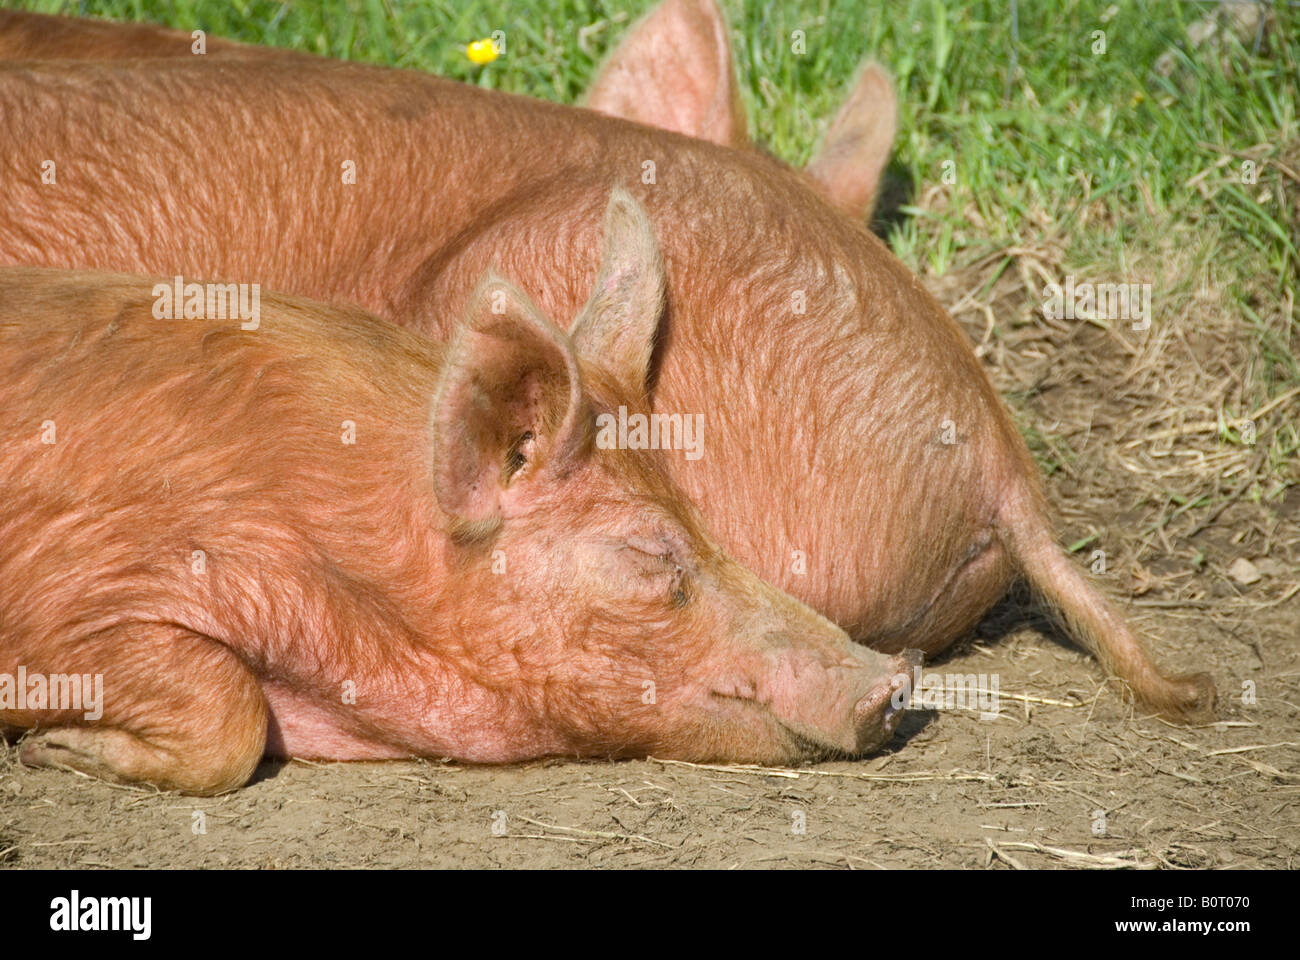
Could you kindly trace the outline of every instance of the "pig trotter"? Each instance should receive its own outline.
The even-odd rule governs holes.
[[[108,655],[101,718],[93,722],[74,715],[61,718],[74,724],[37,729],[19,742],[18,757],[25,765],[69,768],[102,779],[121,782],[143,781],[195,795],[215,795],[245,784],[262,756],[267,728],[267,712],[260,688],[253,676],[223,645],[174,625],[134,624],[102,631],[77,644],[74,653],[94,662],[100,649]]]

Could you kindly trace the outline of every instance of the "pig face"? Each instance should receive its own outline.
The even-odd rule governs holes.
[[[669,476],[663,450],[647,448],[631,430],[612,445],[597,426],[646,415],[644,384],[663,298],[662,263],[645,214],[629,195],[617,189],[606,213],[604,258],[593,295],[566,336],[517,291],[490,274],[470,298],[470,319],[450,348],[432,422],[436,497],[450,519],[458,585],[445,593],[473,604],[448,615],[468,625],[454,656],[477,684],[507,692],[530,731],[518,731],[519,751],[787,762],[833,753],[857,754],[872,749],[891,736],[901,712],[895,694],[906,681],[915,657],[889,657],[852,644],[843,630],[759,579],[720,550]],[[489,650],[475,643],[475,636],[507,638]],[[508,747],[483,759],[511,759]]]

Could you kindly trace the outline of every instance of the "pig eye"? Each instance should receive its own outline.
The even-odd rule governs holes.
[[[639,539],[628,542],[627,547],[644,561],[646,575],[656,581],[665,576],[671,577],[668,598],[671,606],[677,610],[688,604],[693,595],[687,572],[669,547],[656,541],[647,541]]]

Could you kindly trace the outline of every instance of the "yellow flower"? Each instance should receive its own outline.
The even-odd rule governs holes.
[[[480,39],[469,44],[466,49],[466,55],[474,64],[483,65],[489,63],[497,59],[498,55],[495,45],[491,39]]]

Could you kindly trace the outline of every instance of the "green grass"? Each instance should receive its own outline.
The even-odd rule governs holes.
[[[1276,4],[1273,26],[1258,53],[1230,37],[1222,47],[1189,44],[1186,29],[1212,7],[1192,0],[1139,0],[1111,5],[1103,0],[1021,0],[1014,30],[1009,3],[954,0],[725,0],[744,97],[756,138],[780,158],[797,165],[806,161],[862,57],[875,57],[893,72],[899,90],[902,122],[892,171],[917,199],[939,181],[947,161],[956,177],[941,203],[905,203],[888,228],[889,243],[915,269],[937,274],[994,250],[1053,239],[1078,263],[1125,263],[1126,244],[1148,241],[1168,223],[1217,237],[1216,260],[1246,281],[1227,291],[1236,315],[1257,339],[1259,389],[1265,400],[1300,384],[1299,333],[1294,311],[1297,250],[1295,170],[1300,169],[1300,5]],[[533,0],[324,0],[318,3],[185,0],[28,0],[18,5],[43,11],[154,21],[250,42],[435,72],[481,85],[569,103],[578,99],[603,56],[650,3],[646,0]],[[503,29],[507,54],[484,68],[469,63],[464,45]],[[1242,183],[1242,153],[1257,163],[1259,183]],[[791,51],[794,30],[806,34],[806,53]],[[1094,52],[1096,30],[1105,31],[1105,53]],[[1163,55],[1173,69],[1155,69]]]

